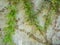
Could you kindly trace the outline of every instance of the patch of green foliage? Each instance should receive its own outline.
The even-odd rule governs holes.
[[[45,17],[45,24],[44,28],[46,31],[48,27],[52,22],[52,17],[51,19],[52,13],[53,12],[57,13],[59,9],[60,4],[60,0],[51,0],[49,1],[50,3],[50,10],[46,16]],[[53,15],[54,15],[54,14],[53,13]]]
[[[46,0],[47,2],[50,3],[50,8],[48,14],[45,16],[45,24],[44,27],[40,26],[38,20],[37,20],[37,15],[35,15],[36,13],[34,12],[34,10],[33,10],[33,4],[32,3],[31,0],[23,0],[23,3],[24,3],[25,14],[26,13],[26,20],[27,20],[27,22],[29,22],[29,24],[31,24],[31,25],[35,25],[38,31],[39,30],[41,32],[41,35],[43,33],[43,35],[42,36],[44,36],[44,38],[48,38],[46,37],[46,33],[45,33],[47,31],[47,29],[52,22],[52,15],[54,15],[54,14],[51,14],[53,12],[57,13],[59,9],[59,6],[60,6],[60,0]],[[45,4],[46,7],[46,4]],[[43,8],[44,6],[42,7]],[[45,31],[43,32],[43,31]],[[46,40],[46,41],[48,41]],[[42,10],[41,10],[42,11]],[[48,42],[47,43],[48,43]]]
[[[43,28],[40,24],[39,26],[39,21],[37,20],[37,16],[38,17],[33,8],[33,4],[31,0],[23,0],[24,8],[25,9],[26,21],[29,22],[30,25],[35,25],[37,30],[43,30]]]
[[[33,14],[35,13],[33,9],[33,5],[31,1],[29,0],[23,0],[25,12],[26,14],[26,21],[27,21],[31,24],[35,24],[37,16]]]
[[[12,34],[14,33],[16,25],[16,18],[17,8],[17,4],[21,1],[19,0],[8,0],[9,4],[9,6],[7,6],[7,8],[9,11],[9,12],[6,16],[7,20],[6,25],[7,23],[7,27],[4,28],[4,34],[5,32],[4,37],[3,41],[5,45],[14,45],[14,43],[12,39]]]
[[[43,28],[43,27],[39,25],[39,23],[37,19],[37,15],[34,14],[36,14],[33,9],[33,2],[32,4],[31,0],[23,0],[24,4],[24,7],[26,15],[26,20],[30,23],[28,24],[35,25],[36,26],[38,30],[43,30],[47,30],[47,28],[52,22],[51,16],[53,15],[49,14],[50,13],[52,12],[48,12],[48,13],[45,17],[45,22],[44,29]],[[58,8],[60,3],[59,2],[60,0],[50,0],[48,3],[50,2],[50,11],[55,12],[53,11],[57,12]],[[49,0],[47,0],[47,1],[48,1]],[[42,10],[41,9],[41,11],[42,11]]]
[[[50,17],[53,16],[49,14],[45,16],[45,21],[44,30],[46,31],[49,26],[52,22],[52,18]]]
[[[53,11],[57,12],[60,6],[60,0],[50,0],[51,5],[50,3],[51,6],[51,10],[55,10]]]
[[[6,15],[7,20],[7,24],[8,26],[4,28],[5,35],[3,40],[6,45],[8,44],[9,45],[13,45],[12,38],[12,34],[14,33],[16,24],[16,9],[14,5],[10,6],[7,8],[11,11]]]

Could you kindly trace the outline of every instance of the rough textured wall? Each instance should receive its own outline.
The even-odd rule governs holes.
[[[16,45],[44,45],[42,43],[41,44],[39,39],[43,39],[43,40],[40,41],[45,41],[42,36],[40,35],[40,32],[38,30],[35,31],[35,27],[34,26],[31,26],[26,23],[24,19],[25,19],[25,11],[22,8],[23,6],[22,6],[22,3],[21,4],[18,4],[18,8],[19,10],[17,14],[17,20],[18,20],[17,25],[18,28],[15,30],[15,33],[12,38],[13,40],[16,43]],[[48,27],[48,31],[47,31],[47,37],[49,41],[52,41],[53,45],[55,45],[58,44],[59,45],[60,44],[60,16],[57,16],[58,17],[56,20],[55,16],[52,16],[53,19],[52,24]],[[2,38],[4,37],[2,35],[3,35],[3,28],[6,26],[6,17],[5,17],[8,11],[7,10],[5,7],[8,5],[8,1],[5,0],[0,0],[0,45],[5,45],[2,43]],[[40,23],[40,25],[44,26],[44,23],[45,23],[44,17],[43,17],[44,15],[47,14],[48,11],[47,11],[47,9],[45,9],[38,15],[39,16],[38,19]],[[38,6],[41,6],[43,2],[43,0],[33,0],[33,1],[35,5],[34,6],[35,11],[37,11],[37,9],[39,9],[39,7]],[[40,1],[41,3],[39,4]],[[48,6],[50,6],[47,4]],[[59,13],[58,15],[60,15]],[[57,22],[55,23],[55,21]],[[34,34],[32,35],[32,34]],[[33,36],[34,35],[34,36]]]

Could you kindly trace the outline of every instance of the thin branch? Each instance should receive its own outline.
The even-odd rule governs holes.
[[[35,40],[40,43],[44,44],[46,43],[41,40],[43,39],[40,39],[34,36],[32,33],[24,31],[25,30],[19,30],[22,32],[28,33],[26,34],[30,36],[29,37],[34,39]]]

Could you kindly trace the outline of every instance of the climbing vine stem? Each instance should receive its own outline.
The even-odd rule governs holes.
[[[12,38],[12,34],[14,33],[16,25],[16,19],[17,7],[16,9],[17,5],[17,2],[18,4],[19,0],[9,0],[11,1],[7,0],[9,1],[9,6],[7,6],[8,11],[9,11],[7,15],[6,14],[7,21],[6,25],[7,23],[7,27],[4,28],[4,34],[5,32],[4,37],[3,41],[5,45],[14,45]]]
[[[39,21],[37,19],[38,16],[36,14],[33,8],[33,4],[34,5],[32,1],[33,0],[22,0],[23,2],[25,11],[26,21],[29,22],[30,25],[34,25],[36,28],[36,29],[40,31],[42,35],[42,32],[43,28],[40,24],[39,26]]]
[[[31,0],[23,0],[25,12],[26,17],[26,21],[30,23],[28,24],[34,25],[38,24],[37,17],[37,15],[35,15],[35,12],[33,8],[33,4]]]

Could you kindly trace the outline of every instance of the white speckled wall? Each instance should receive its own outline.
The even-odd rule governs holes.
[[[41,36],[39,31],[35,31],[35,29],[34,28],[36,28],[34,26],[31,26],[27,24],[24,19],[25,19],[25,13],[24,10],[22,9],[23,6],[22,6],[22,4],[20,4],[18,5],[18,9],[19,9],[18,14],[17,14],[17,20],[19,21],[17,22],[18,29],[15,30],[15,34],[12,36],[12,39],[13,39],[14,43],[16,43],[16,45],[45,45],[35,40],[34,40],[34,38],[29,37],[30,34],[33,34],[36,37],[40,39],[43,39],[42,36]],[[54,18],[52,23],[52,25],[49,26],[48,28],[48,31],[47,31],[47,37],[49,41],[52,41],[53,45],[57,45],[57,44],[60,44],[60,16],[58,16],[57,23],[55,29],[54,29],[54,20],[56,19],[53,17]],[[3,29],[6,26],[6,17],[5,16],[7,14],[7,9],[4,8],[8,5],[8,2],[6,0],[0,0],[0,28],[1,28],[1,31],[0,31],[0,45],[3,45],[1,40],[3,39],[1,37],[3,35]],[[40,25],[44,26],[44,23],[45,21],[44,21],[43,15],[45,15],[47,13],[47,10],[43,10],[41,14],[40,13],[38,19],[40,23]],[[37,9],[39,9],[40,6],[42,2],[43,3],[44,0],[33,0],[34,3],[35,5],[34,6],[35,11],[37,11]],[[39,2],[41,2],[40,4]],[[19,5],[20,5],[20,6]],[[39,6],[39,7],[38,7]],[[4,10],[3,9],[4,9]],[[2,11],[3,10],[3,11]],[[29,34],[28,34],[29,33]]]

